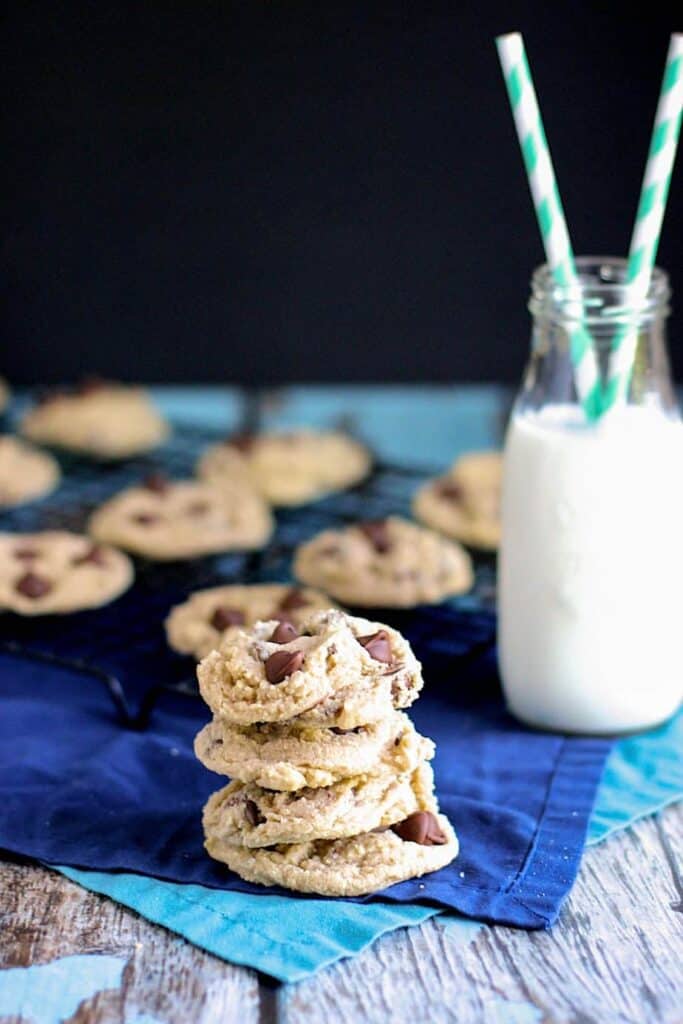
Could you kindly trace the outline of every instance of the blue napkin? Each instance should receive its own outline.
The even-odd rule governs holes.
[[[412,712],[417,728],[437,741],[435,768],[440,804],[460,835],[462,853],[453,864],[437,873],[393,886],[381,893],[382,900],[403,903],[418,901],[489,920],[529,928],[546,927],[554,921],[575,876],[598,783],[610,744],[603,740],[570,738],[527,731],[507,715],[501,704],[495,660],[493,615],[466,613],[444,606],[415,612],[401,625],[424,663],[428,686]],[[5,654],[0,661],[0,683],[3,695],[0,735],[0,847],[47,862],[98,870],[122,870],[178,882],[261,895],[267,890],[243,881],[204,855],[199,819],[202,803],[222,782],[198,764],[192,753],[192,737],[208,716],[196,698],[163,695],[145,732],[121,728],[105,690],[91,679]],[[125,651],[118,654],[126,660],[129,681],[135,666]],[[141,662],[147,673],[153,660],[147,653]],[[151,681],[138,679],[139,692]]]
[[[285,982],[296,982],[340,959],[357,954],[387,931],[416,924],[443,911],[419,904],[389,904],[378,902],[358,906],[350,902],[301,899],[296,902],[296,915],[292,915],[292,898],[266,895],[257,898],[245,893],[218,891],[195,885],[181,885],[125,873],[105,873],[61,868],[62,873],[83,886],[126,905],[150,920],[173,930],[200,947],[235,963],[254,967]],[[608,758],[589,825],[588,844],[598,843],[616,830],[683,797],[683,711],[669,723],[656,730],[617,742]],[[450,914],[445,917],[451,937],[466,943],[476,934],[477,923]]]

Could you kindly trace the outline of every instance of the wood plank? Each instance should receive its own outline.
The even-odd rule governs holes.
[[[230,965],[200,950],[164,929],[153,925],[136,914],[106,898],[87,891],[53,872],[32,865],[3,862],[0,866],[0,927],[2,931],[0,967],[12,967],[46,963],[57,958],[78,953],[115,954],[127,959],[120,988],[95,995],[82,1003],[68,1024],[121,1024],[145,1013],[161,1024],[250,1024],[259,1020],[259,994],[257,973]],[[19,1024],[19,1017],[3,1018],[3,1024]]]
[[[683,1003],[680,945],[683,914],[674,909],[682,899],[679,864],[683,851],[683,810],[679,806],[587,851],[577,883],[554,929],[531,933],[499,927],[470,927],[468,935],[440,920],[391,934],[351,961],[345,961],[279,994],[280,1019],[289,1024],[312,1024],[332,1020],[343,1023],[399,1021],[474,1024],[575,1022],[601,1024],[643,1021],[681,1024]]]

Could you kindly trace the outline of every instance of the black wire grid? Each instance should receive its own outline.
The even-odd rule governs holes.
[[[63,616],[22,617],[9,613],[0,616],[0,652],[68,669],[105,685],[123,726],[144,730],[159,698],[168,692],[185,697],[197,697],[193,662],[172,652],[166,643],[163,622],[170,609],[194,590],[226,583],[289,580],[292,555],[297,546],[325,528],[342,526],[360,519],[379,519],[391,514],[409,516],[411,496],[426,476],[425,471],[377,462],[370,476],[357,487],[300,508],[277,510],[277,527],[265,550],[248,554],[236,553],[168,563],[135,559],[136,578],[131,590],[106,607]],[[18,533],[60,528],[83,533],[90,512],[118,491],[139,482],[152,472],[161,472],[173,479],[191,476],[202,449],[225,436],[218,430],[175,421],[172,436],[164,446],[153,453],[118,463],[99,463],[72,456],[59,456],[63,473],[61,486],[44,500],[0,513],[0,529]],[[404,631],[421,656],[424,650],[438,659],[440,649],[451,665],[453,657],[467,658],[493,643],[493,620],[490,611],[495,600],[495,568],[491,556],[475,557],[476,583],[470,594],[438,606],[409,611],[375,610],[365,613]]]

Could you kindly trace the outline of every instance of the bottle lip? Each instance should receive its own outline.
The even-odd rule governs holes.
[[[576,320],[590,326],[609,325],[635,319],[640,321],[667,314],[671,294],[668,275],[661,267],[653,267],[647,295],[636,295],[626,280],[628,261],[622,258],[607,256],[582,256],[575,259],[578,281],[563,286],[555,282],[547,262],[539,266],[532,273],[529,308],[533,315],[545,316],[555,320]]]

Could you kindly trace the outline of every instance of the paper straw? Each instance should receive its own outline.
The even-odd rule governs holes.
[[[561,287],[574,292],[580,302],[581,290],[568,231],[545,133],[521,34],[512,33],[497,38],[496,43],[523,157],[548,264],[554,281]],[[586,416],[592,420],[599,416],[602,405],[602,391],[599,367],[593,342],[586,328],[579,321],[569,332],[571,358],[574,371],[575,386]],[[582,306],[578,314],[579,320],[583,312]]]
[[[628,286],[628,306],[635,311],[644,303],[649,291],[679,138],[683,105],[683,34],[672,34],[664,74],[630,247],[626,278]],[[621,329],[613,341],[603,402],[605,411],[626,400],[632,374],[639,333],[634,324]]]

